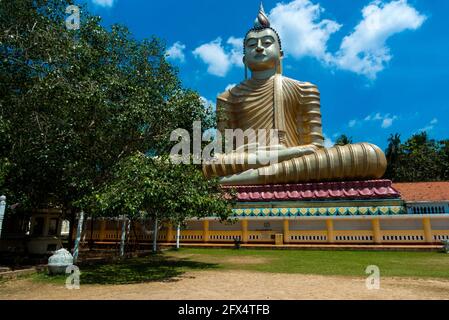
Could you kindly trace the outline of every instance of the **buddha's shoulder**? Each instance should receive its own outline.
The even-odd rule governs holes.
[[[217,102],[230,103],[239,102],[241,97],[248,94],[249,91],[254,87],[254,83],[251,82],[251,80],[246,80],[228,89],[222,93],[217,96]],[[318,87],[314,84],[309,82],[301,81],[286,77],[282,75],[282,80],[283,84],[287,86],[299,88],[303,92],[315,93],[319,94]]]
[[[230,90],[226,90],[226,91],[222,93],[217,96],[217,100],[223,101],[225,102],[229,100],[231,93],[230,95]]]
[[[318,86],[310,82],[302,81],[286,77],[283,76],[283,82],[290,85],[298,87],[304,90],[310,90],[319,92],[318,91]]]
[[[240,83],[232,86],[231,86],[223,92],[217,96],[217,100],[219,101],[231,103],[236,101],[234,100],[238,99],[242,95],[244,90],[248,88],[248,84],[246,83],[249,81],[244,81]]]

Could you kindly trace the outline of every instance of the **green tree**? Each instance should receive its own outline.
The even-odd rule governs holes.
[[[395,181],[409,182],[432,181],[439,181],[444,179],[444,171],[443,167],[447,166],[444,150],[445,149],[440,147],[446,145],[429,138],[427,132],[420,132],[412,136],[401,145],[398,134],[389,138],[389,145],[386,151],[389,168],[387,177]]]
[[[0,186],[4,185],[5,179],[8,173],[9,169],[9,161],[6,157],[6,153],[5,150],[6,150],[10,140],[8,136],[9,131],[7,127],[7,123],[0,114],[0,143],[1,141],[0,148]],[[0,188],[0,192],[4,192],[7,190],[1,190]]]
[[[140,219],[150,219],[155,223],[160,225],[159,222],[170,222],[175,225],[182,224],[189,218],[200,218],[213,215],[222,220],[226,220],[232,214],[233,192],[226,192],[220,185],[217,179],[206,180],[198,167],[194,165],[173,164],[168,157],[162,157],[152,158],[140,153],[138,153],[121,161],[114,167],[112,180],[102,186],[91,196],[86,197],[81,205],[96,215],[116,217],[121,215],[125,216],[133,222]],[[158,238],[155,233],[153,240]]]
[[[400,174],[404,180],[413,181],[433,181],[440,180],[438,149],[438,145],[436,141],[429,138],[427,132],[423,132],[414,135],[406,141],[403,147],[406,161],[406,165],[402,166]]]
[[[446,139],[439,142],[440,146],[439,151],[439,161],[441,165],[441,171],[440,176],[441,174],[441,179],[447,181],[449,180],[449,140]]]
[[[353,142],[352,137],[348,137],[347,135],[343,134],[336,139],[335,146],[342,146],[350,144],[354,143]]]
[[[0,190],[7,190],[9,203],[19,203],[18,209],[42,207],[58,207],[73,220],[76,211],[80,209],[75,203],[112,179],[111,172],[116,163],[138,152],[158,154],[167,153],[171,145],[169,138],[172,129],[181,128],[191,131],[193,120],[202,121],[202,129],[206,130],[212,123],[211,110],[205,110],[198,94],[181,87],[176,70],[166,60],[164,44],[155,37],[141,41],[136,41],[125,27],[116,24],[108,30],[101,26],[99,17],[91,16],[84,7],[81,11],[80,30],[67,30],[65,9],[73,1],[65,0],[18,0],[14,1],[0,1],[0,132],[2,139],[0,161]]]
[[[398,162],[402,151],[401,146],[401,138],[400,134],[396,133],[395,135],[391,134],[388,140],[388,146],[385,152],[388,166],[385,175],[386,178],[393,179],[396,175],[396,171],[399,164]]]

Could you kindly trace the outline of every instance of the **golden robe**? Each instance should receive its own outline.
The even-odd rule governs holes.
[[[367,143],[363,143],[332,147],[328,149],[324,148],[320,107],[320,94],[316,86],[307,82],[300,82],[277,74],[269,79],[263,80],[249,79],[222,94],[217,99],[218,129],[223,135],[225,129],[254,129],[279,130],[279,138],[280,144],[288,148],[303,146],[315,148],[314,152],[269,165],[262,165],[243,163],[237,163],[236,159],[247,158],[247,154],[243,152],[229,154],[218,154],[215,162],[203,164],[203,172],[207,177],[216,176],[224,177],[240,173],[250,169],[258,170],[259,179],[242,182],[241,184],[265,184],[339,180],[381,178],[386,169],[386,161],[384,153],[377,146]],[[270,138],[268,134],[266,140],[270,145]]]

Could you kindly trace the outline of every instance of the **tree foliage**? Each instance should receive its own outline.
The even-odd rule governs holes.
[[[84,7],[81,11],[80,30],[68,30],[65,25],[65,9],[73,1],[65,0],[18,0],[0,2],[0,136],[0,189],[7,194],[10,203],[19,203],[21,208],[59,206],[66,210],[78,210],[76,203],[113,178],[111,174],[117,163],[139,152],[143,153],[164,154],[170,149],[169,135],[173,129],[182,128],[190,131],[194,120],[202,121],[204,131],[212,124],[211,110],[206,111],[197,93],[181,87],[176,70],[166,61],[164,44],[156,37],[141,41],[135,40],[125,26],[115,25],[108,30],[101,26],[99,17],[91,16]]]
[[[124,215],[131,219],[149,218],[153,220],[164,221],[169,221],[175,224],[182,224],[186,219],[195,217],[200,218],[213,215],[224,221],[232,212],[233,195],[224,191],[216,179],[206,180],[200,170],[194,165],[178,165],[171,162],[169,157],[148,157],[140,152],[121,161],[114,167],[112,180],[102,186],[91,196],[85,198],[82,202],[86,202],[83,206],[93,213],[102,216],[111,216]]]
[[[386,150],[386,155],[388,163],[387,171],[385,177],[397,182],[412,182],[449,180],[449,140],[436,141],[429,138],[427,132],[421,132],[414,135],[402,144],[401,142],[400,135],[396,134],[390,136],[388,146]]]
[[[336,139],[335,146],[342,146],[350,144],[354,143],[353,142],[352,137],[348,137],[347,135],[343,134]]]

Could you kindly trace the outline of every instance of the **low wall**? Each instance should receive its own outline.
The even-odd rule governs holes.
[[[449,214],[437,214],[439,215],[387,216],[345,217],[287,217],[283,218],[275,217],[262,217],[236,218],[232,224],[224,223],[212,218],[188,221],[187,226],[180,231],[180,241],[184,243],[232,243],[236,240],[250,244],[279,244],[281,238],[283,244],[423,244],[440,244],[442,240],[449,240]],[[119,243],[121,238],[121,228],[110,230],[106,229],[106,221],[100,221],[97,225],[101,227],[91,230],[87,228],[83,235],[83,243],[91,242],[105,244]],[[153,237],[152,229],[136,224],[128,236],[132,243],[151,244]],[[158,242],[167,243],[176,242],[176,231],[172,226],[165,224],[158,233]]]

